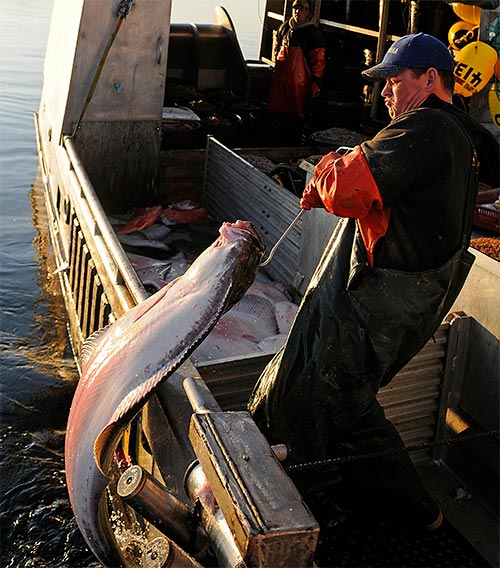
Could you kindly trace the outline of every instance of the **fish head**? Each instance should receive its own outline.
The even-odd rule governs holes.
[[[255,279],[257,270],[260,262],[265,252],[265,246],[260,236],[252,224],[247,221],[238,220],[234,223],[224,222],[219,230],[220,236],[213,246],[237,245],[235,247],[238,251],[238,260],[233,267],[231,292],[225,311],[226,311],[241,299],[249,287]]]
[[[228,222],[224,222],[219,230],[220,236],[218,240],[216,241],[215,246],[222,246],[236,240],[248,241],[255,247],[257,252],[263,255],[265,251],[265,247],[260,236],[252,224],[248,221],[237,220],[235,223]]]

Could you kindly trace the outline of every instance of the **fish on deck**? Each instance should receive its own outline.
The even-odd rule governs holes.
[[[181,251],[166,260],[158,260],[148,257],[128,252],[127,256],[142,283],[147,290],[157,291],[186,272],[188,268],[188,262],[184,253]]]
[[[131,220],[122,227],[120,227],[117,231],[118,234],[124,234],[131,233],[136,231],[140,231],[154,224],[158,218],[162,209],[161,206],[155,206],[151,207],[148,207],[142,210],[138,210],[138,215]]]
[[[194,352],[192,358],[194,363],[204,362],[212,360],[224,359],[259,352],[258,344],[263,338],[278,333],[278,325],[274,313],[274,307],[270,299],[248,294],[230,310],[220,318],[213,330]]]
[[[141,230],[123,233],[118,230],[117,235],[118,240],[124,245],[139,248],[151,248],[165,251],[169,251],[171,244],[177,241],[185,241],[189,242],[193,239],[188,232],[180,230],[174,230],[172,226],[167,226],[161,223],[155,223]]]
[[[207,210],[196,202],[189,200],[179,202],[175,202],[163,208],[160,205],[136,209],[136,216],[124,224],[120,224],[116,231],[118,235],[123,235],[145,230],[158,222],[168,225],[176,224],[185,225],[202,221],[213,221],[214,219]],[[147,238],[159,240],[159,238],[150,236],[146,233]]]
[[[174,221],[179,224],[187,224],[199,222],[203,220],[211,220],[212,218],[209,213],[208,210],[202,207],[198,207],[191,209],[176,209],[170,208],[162,209],[160,213],[161,217],[166,217]]]
[[[226,313],[219,320],[212,331],[192,355],[193,362],[197,364],[249,355],[260,355],[264,353],[276,352],[284,343],[299,306],[292,302],[286,292],[286,288],[280,282],[273,282],[260,273],[247,291],[244,297]]]
[[[122,245],[137,248],[149,248],[161,250],[166,252],[170,251],[170,247],[165,241],[161,240],[154,239],[146,237],[140,230],[136,232],[121,234],[117,234],[118,239]]]
[[[185,274],[164,287],[141,304],[133,308],[115,322],[89,338],[82,348],[82,374],[71,406],[66,433],[65,458],[66,479],[71,503],[78,525],[88,545],[103,564],[114,565],[115,558],[106,536],[106,529],[101,525],[99,512],[101,499],[108,481],[107,477],[119,439],[128,423],[140,409],[159,382],[173,373],[209,333],[223,313],[240,300],[253,281],[264,251],[261,239],[250,223],[243,221],[222,224],[219,238],[194,261]]]

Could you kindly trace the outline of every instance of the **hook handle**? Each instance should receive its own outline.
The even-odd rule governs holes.
[[[273,257],[277,249],[289,233],[299,220],[305,211],[305,209],[301,209],[299,212],[284,232],[278,240],[271,250],[267,259],[259,264],[259,268],[265,267],[269,264]]]

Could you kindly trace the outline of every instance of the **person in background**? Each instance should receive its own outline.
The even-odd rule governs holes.
[[[340,218],[306,291],[286,343],[264,370],[248,403],[251,414],[271,444],[286,443],[289,452],[285,465],[307,501],[314,504],[314,495],[332,494],[336,472],[320,466],[300,470],[300,464],[354,455],[377,454],[374,460],[347,460],[339,465],[343,490],[352,512],[373,513],[428,529],[438,529],[443,518],[440,508],[426,491],[395,427],[386,417],[376,395],[431,338],[447,314],[462,287],[474,258],[468,250],[478,179],[496,187],[499,183],[499,148],[495,137],[476,121],[452,104],[454,60],[444,44],[433,36],[420,33],[402,37],[391,46],[381,63],[363,72],[368,79],[385,81],[382,96],[392,121],[373,138],[344,155],[333,152],[323,157],[316,167],[314,177],[305,188],[300,204],[303,209],[323,208]]]
[[[274,112],[279,112],[297,115],[304,120],[307,113],[310,99],[319,97],[320,91],[320,86],[325,67],[325,50],[323,36],[311,20],[311,6],[308,0],[294,0],[292,7],[292,17],[280,26],[274,38],[273,55],[275,62],[275,67],[271,81],[269,97],[269,111]]]

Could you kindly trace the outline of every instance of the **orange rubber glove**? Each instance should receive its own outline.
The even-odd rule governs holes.
[[[331,152],[323,156],[316,166],[314,172],[314,176],[306,186],[300,201],[300,206],[302,209],[309,210],[312,208],[326,208],[318,193],[315,183],[317,177],[338,158],[342,157],[342,155],[335,152]]]
[[[316,187],[314,177],[306,186],[304,190],[303,194],[300,200],[300,207],[305,210],[309,210],[312,208],[324,208],[324,205],[319,195]]]

